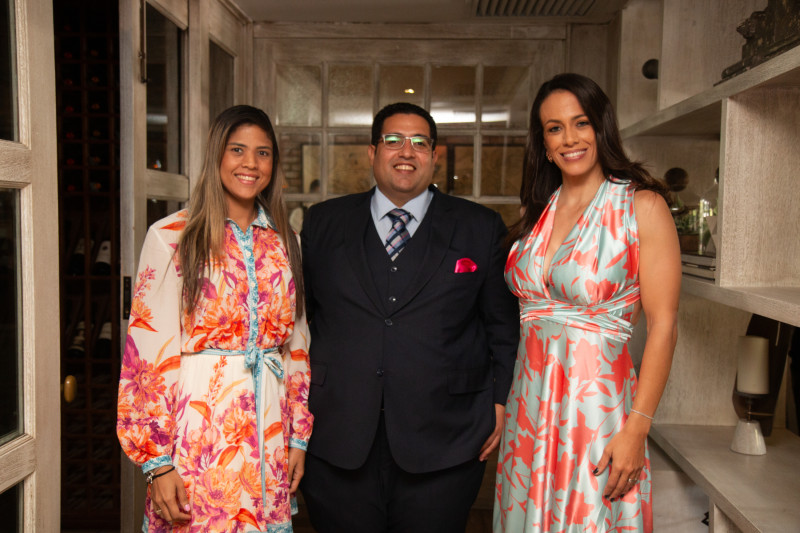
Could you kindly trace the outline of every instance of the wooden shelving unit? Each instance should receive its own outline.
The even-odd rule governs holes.
[[[739,454],[729,450],[735,428],[726,426],[656,425],[651,429],[651,437],[709,496],[715,507],[710,513],[721,513],[740,530],[746,532],[783,532],[796,531],[800,520],[800,508],[797,504],[797,498],[800,493],[800,478],[796,474],[800,468],[800,439],[784,429],[775,431],[767,440],[769,452],[762,456],[751,456]],[[716,520],[726,520],[718,515]]]
[[[75,402],[62,404],[62,443],[61,504],[63,529],[115,529],[119,527],[120,453],[115,434],[117,388],[120,368],[119,339],[119,190],[118,17],[116,3],[103,1],[55,0],[54,7],[58,132],[61,310],[62,379],[70,374],[77,378],[78,388]]]
[[[636,51],[644,46],[660,60],[659,78],[644,88],[637,84],[620,85],[617,94],[625,146],[632,157],[646,162],[655,177],[672,167],[686,168],[697,193],[709,187],[719,168],[716,280],[703,280],[684,274],[679,315],[679,337],[670,378],[656,416],[658,421],[650,436],[709,497],[712,531],[800,531],[800,515],[793,509],[798,489],[796,472],[800,455],[800,438],[786,430],[782,412],[776,414],[774,433],[764,457],[741,456],[728,450],[736,419],[731,399],[736,371],[736,339],[745,333],[752,313],[789,325],[800,326],[800,242],[794,229],[800,224],[797,179],[800,157],[791,147],[800,139],[800,47],[792,49],[721,83],[722,70],[740,59],[743,39],[734,29],[754,11],[764,9],[764,1],[746,0],[695,2],[688,0],[633,0],[621,17],[620,79],[633,78],[642,65]]]
[[[800,256],[800,243],[790,228],[800,223],[800,207],[790,199],[796,198],[795,170],[800,164],[800,155],[782,150],[771,157],[766,150],[784,145],[791,135],[800,135],[800,48],[795,48],[738,76],[675,104],[623,129],[622,135],[635,154],[653,155],[653,150],[671,151],[693,171],[704,163],[679,156],[684,144],[717,147],[717,151],[705,150],[706,163],[717,164],[720,170],[720,243],[718,247],[718,277],[714,285],[684,277],[684,290],[697,296],[766,316],[791,325],[800,326],[800,273],[795,260]]]

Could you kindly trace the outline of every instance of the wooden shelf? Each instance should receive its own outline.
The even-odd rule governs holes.
[[[757,314],[794,326],[800,327],[800,287],[719,287],[712,282],[688,276],[683,276],[682,283],[682,291],[711,301]]]
[[[767,453],[762,456],[751,456],[735,453],[729,449],[735,428],[726,426],[655,425],[651,429],[650,436],[678,465],[687,475],[705,491],[711,501],[743,532],[777,532],[800,531],[800,508],[797,504],[800,491],[800,438],[784,429],[774,429],[772,436],[766,439]]]
[[[719,137],[721,129],[721,103],[724,99],[757,87],[781,87],[800,86],[800,47],[796,47],[710,89],[657,112],[621,131],[623,139],[641,136]]]

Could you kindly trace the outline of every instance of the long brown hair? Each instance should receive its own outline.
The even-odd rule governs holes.
[[[198,302],[202,289],[202,281],[208,269],[213,269],[216,261],[222,256],[227,214],[227,206],[220,171],[220,167],[225,148],[231,135],[241,126],[251,125],[261,128],[271,140],[273,145],[272,179],[255,201],[262,206],[271,217],[287,251],[296,292],[296,314],[302,315],[304,307],[304,288],[300,250],[295,236],[289,225],[287,211],[283,198],[283,176],[279,169],[279,150],[273,127],[267,115],[260,109],[245,105],[239,105],[227,109],[217,116],[209,131],[203,167],[190,204],[188,220],[178,246],[178,251],[183,279],[183,303],[185,312],[192,313]]]
[[[562,183],[561,171],[556,165],[548,161],[544,143],[544,134],[540,116],[540,109],[544,100],[555,91],[566,91],[575,95],[595,132],[599,162],[607,179],[631,182],[637,190],[651,190],[666,197],[667,193],[666,187],[647,172],[640,162],[631,161],[625,153],[612,104],[600,87],[590,78],[575,73],[564,73],[555,76],[540,87],[531,109],[520,196],[520,201],[525,210],[521,219],[510,228],[506,241],[508,247],[532,230],[552,195]]]

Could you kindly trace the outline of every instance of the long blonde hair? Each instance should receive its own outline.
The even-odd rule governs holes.
[[[227,214],[227,207],[220,172],[220,167],[225,148],[231,135],[241,126],[252,125],[259,127],[266,133],[273,143],[273,163],[271,181],[255,201],[264,208],[271,217],[287,251],[295,288],[297,315],[302,315],[304,307],[304,288],[300,250],[295,236],[289,224],[287,211],[283,198],[283,177],[279,170],[279,152],[277,140],[270,119],[261,109],[245,105],[239,105],[227,109],[217,116],[209,131],[203,167],[190,204],[188,220],[178,246],[178,251],[183,279],[183,311],[191,314],[197,305],[202,289],[202,281],[207,269],[214,268],[215,261],[222,256]]]

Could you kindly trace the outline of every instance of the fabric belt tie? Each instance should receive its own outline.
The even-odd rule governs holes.
[[[262,505],[266,515],[266,477],[263,424],[262,379],[262,372],[264,365],[268,368],[279,382],[284,379],[284,370],[282,361],[274,354],[279,354],[279,346],[262,349],[255,346],[244,351],[212,349],[203,350],[195,353],[203,355],[230,356],[244,355],[244,363],[246,368],[251,370],[255,397],[258,438],[260,452]]]
[[[600,334],[611,340],[626,342],[631,338],[634,324],[614,314],[615,310],[619,312],[639,300],[639,290],[638,285],[626,291],[613,300],[593,306],[587,306],[575,305],[543,298],[538,298],[534,300],[520,300],[520,322],[525,322],[539,319],[546,320]]]

